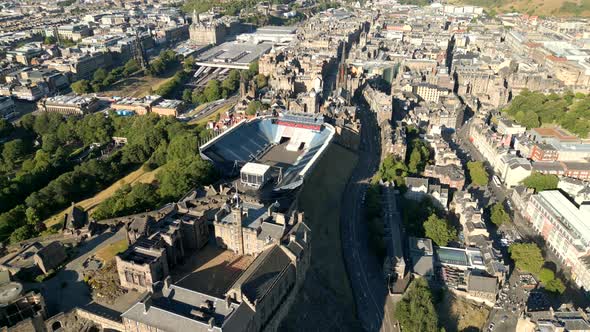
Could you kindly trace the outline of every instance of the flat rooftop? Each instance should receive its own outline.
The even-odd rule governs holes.
[[[568,199],[558,190],[545,190],[536,195],[540,204],[555,215],[560,222],[568,229],[572,230],[581,235],[586,243],[590,242],[590,210],[582,208],[580,208]]]
[[[560,128],[533,128],[532,131],[538,135],[543,138],[555,138],[561,141],[579,141],[579,138],[566,132],[566,131]]]
[[[296,32],[297,28],[293,26],[265,26],[257,29],[255,33],[264,34],[293,34]]]
[[[271,50],[273,44],[264,42],[264,43],[255,44],[243,42],[233,41],[231,42],[227,42],[208,50],[199,55],[195,64],[202,66],[231,68],[242,69],[247,69],[250,64],[258,59],[262,55]]]

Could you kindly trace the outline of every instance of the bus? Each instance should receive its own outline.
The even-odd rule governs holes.
[[[497,175],[494,175],[493,177],[493,181],[496,186],[500,187],[501,185],[500,181]]]

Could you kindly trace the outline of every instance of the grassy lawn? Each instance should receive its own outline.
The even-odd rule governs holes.
[[[114,194],[114,192],[120,188],[125,184],[144,183],[151,183],[154,179],[160,168],[147,172],[141,167],[114,183],[109,187],[95,195],[95,196],[79,202],[76,202],[76,205],[84,209],[90,213],[96,206]],[[44,222],[48,228],[62,222],[65,214],[70,209],[68,208],[47,219]]]
[[[300,200],[300,209],[305,212],[306,222],[312,231],[311,256],[311,265],[307,273],[305,281],[292,307],[279,328],[283,331],[357,331],[361,329],[360,324],[356,318],[354,299],[343,260],[340,237],[340,209],[342,193],[356,163],[358,157],[353,153],[333,143],[319,162],[301,193]]]
[[[108,262],[114,258],[118,253],[125,251],[128,247],[127,239],[122,239],[122,240],[112,243],[98,250],[95,255],[99,259],[101,259],[104,263]]]
[[[147,75],[131,76],[116,83],[103,92],[101,93],[108,96],[131,97],[139,98],[148,95],[159,88],[163,84],[170,80],[178,70],[181,70],[181,66],[177,65],[169,69],[159,77],[154,77]]]

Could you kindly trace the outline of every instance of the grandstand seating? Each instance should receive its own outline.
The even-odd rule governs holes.
[[[285,168],[281,182],[276,188],[285,189],[295,188],[301,184],[303,180],[302,172],[315,155],[322,148],[333,132],[324,127],[322,131],[318,131],[275,124],[271,118],[263,118],[241,123],[232,130],[220,135],[213,141],[201,147],[201,154],[218,165],[222,169],[231,169],[235,161],[242,162],[250,161],[268,149],[269,145],[279,143],[282,137],[290,137],[286,150],[297,151],[302,143],[304,143],[304,149],[292,166]]]

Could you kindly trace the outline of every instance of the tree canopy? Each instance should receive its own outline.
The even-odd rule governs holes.
[[[505,210],[503,204],[503,202],[497,202],[491,207],[490,212],[490,218],[493,223],[497,226],[499,226],[503,224],[503,223],[510,222],[510,217],[506,211]]]
[[[541,282],[545,284],[549,282],[555,278],[555,275],[553,271],[547,268],[541,268],[541,269],[538,276]]]
[[[557,189],[558,185],[559,179],[556,175],[548,174],[543,174],[535,172],[522,181],[525,186],[529,188],[533,188],[537,192],[546,190]]]
[[[397,158],[392,155],[388,155],[382,162],[378,171],[377,176],[378,180],[393,182],[398,186],[402,185],[406,182],[404,180],[408,173],[408,168],[402,160]]]
[[[544,286],[545,290],[546,290],[550,292],[561,294],[565,291],[566,288],[562,280],[558,278],[556,278],[547,282]]]
[[[512,259],[514,260],[516,267],[523,271],[531,273],[536,275],[540,272],[543,265],[544,261],[540,248],[534,243],[514,243],[510,245],[509,250],[508,250]]]
[[[433,214],[428,217],[428,218],[423,224],[426,237],[431,239],[439,246],[444,246],[448,245],[448,243],[457,239],[457,231],[446,219],[440,218],[437,215]]]
[[[409,172],[415,174],[419,174],[423,172],[426,165],[429,160],[430,156],[430,151],[427,145],[422,140],[418,139],[413,139],[410,144],[411,151],[408,163],[408,168]]]
[[[467,163],[467,167],[473,184],[479,186],[486,186],[489,181],[489,176],[482,162],[478,161],[471,161]]]
[[[131,171],[145,164],[150,168],[163,167],[158,171],[159,185],[141,186],[121,189],[113,199],[106,202],[100,210],[103,218],[155,208],[158,203],[177,199],[195,186],[209,183],[217,177],[211,165],[200,158],[196,145],[197,139],[205,130],[203,126],[192,127],[173,118],[149,114],[141,117],[120,117],[115,114],[96,113],[83,116],[66,118],[59,114],[43,112],[37,115],[29,114],[23,117],[15,130],[19,136],[5,143],[0,161],[0,241],[9,237],[15,230],[20,229],[13,239],[25,235],[34,236],[43,230],[39,221],[68,206],[71,202],[90,197]],[[128,143],[123,147],[101,156],[101,149],[88,149],[91,144],[98,143],[104,148],[110,143],[113,136],[127,137]],[[41,145],[33,146],[31,137],[41,137]],[[7,168],[6,158],[16,166]],[[19,229],[27,224],[32,227]]]
[[[140,183],[132,186],[126,185],[119,189],[110,197],[98,205],[92,216],[98,220],[142,212],[156,208],[157,204],[161,202],[156,190],[155,186],[151,184]]]
[[[395,309],[395,317],[399,322],[403,331],[414,332],[438,332],[438,317],[434,306],[432,293],[425,278],[420,278],[414,280],[400,302],[397,303]]]
[[[554,93],[546,95],[540,92],[532,92],[525,90],[513,99],[510,105],[502,111],[507,114],[520,124],[530,128],[538,127],[542,124],[558,124],[569,131],[582,137],[586,137],[590,129],[590,95],[585,95],[580,93],[575,95],[571,92],[567,92],[559,95]]]
[[[82,94],[89,93],[91,90],[90,81],[86,80],[83,79],[72,83],[71,85],[71,89],[77,94]]]

